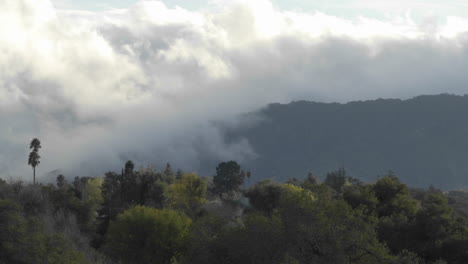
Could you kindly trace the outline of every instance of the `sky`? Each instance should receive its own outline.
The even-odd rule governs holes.
[[[131,159],[139,166],[161,167],[168,161],[185,170],[197,170],[204,159],[245,161],[257,157],[248,141],[226,142],[223,132],[216,124],[222,121],[231,126],[239,126],[239,114],[256,110],[272,102],[288,103],[294,100],[309,100],[325,102],[343,102],[384,98],[408,98],[419,95],[444,93],[467,94],[468,38],[467,4],[460,1],[391,1],[343,0],[321,1],[246,0],[178,1],[142,1],[0,0],[0,146],[0,177],[30,180],[31,168],[27,166],[28,143],[35,136],[42,141],[41,162],[38,168],[39,179],[47,180],[49,172],[58,170],[69,177],[101,175],[108,170],[119,171],[126,160]]]
[[[317,0],[313,1],[307,0],[271,0],[272,4],[277,8],[295,11],[311,12],[320,11],[332,15],[349,18],[360,16],[365,16],[379,18],[384,18],[392,15],[410,13],[416,19],[423,19],[428,16],[436,16],[443,20],[447,16],[468,16],[468,5],[467,1],[453,0],[446,1],[442,0],[397,0],[393,1],[383,0]],[[112,9],[129,8],[136,4],[139,0],[102,0],[98,1],[88,0],[52,0],[56,7],[67,9],[76,9],[94,11],[100,11]],[[208,8],[216,5],[220,3],[232,2],[232,0],[163,0],[162,2],[167,6],[172,8],[177,7],[193,10],[199,10]]]

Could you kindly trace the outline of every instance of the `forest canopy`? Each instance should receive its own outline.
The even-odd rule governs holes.
[[[323,182],[310,173],[303,181],[293,178],[283,182],[264,180],[247,187],[244,181],[249,174],[235,160],[220,163],[211,177],[203,177],[193,173],[173,172],[169,163],[163,171],[145,168],[135,170],[134,162],[128,161],[121,173],[109,172],[102,178],[78,177],[69,182],[63,175],[58,175],[56,184],[26,184],[20,181],[0,181],[0,263],[218,263],[263,263],[267,264],[306,263],[427,263],[466,263],[468,256],[468,193],[463,191],[443,192],[433,187],[426,189],[410,188],[391,172],[372,183],[365,183],[347,174],[345,169],[329,172]]]

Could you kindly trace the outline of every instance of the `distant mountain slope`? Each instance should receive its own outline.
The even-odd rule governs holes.
[[[246,116],[246,120],[253,116],[260,116],[260,121],[242,128],[228,131],[229,139],[234,140],[241,137],[248,139],[259,158],[243,165],[250,169],[255,179],[264,178],[274,178],[280,180],[290,177],[304,178],[309,171],[322,177],[327,172],[343,166],[353,176],[366,181],[371,181],[391,170],[401,177],[403,181],[413,186],[427,186],[431,184],[443,188],[468,187],[468,96],[437,95],[435,96],[421,96],[409,100],[381,99],[373,101],[351,102],[346,104],[309,102],[301,101],[288,104],[272,104],[260,111]]]

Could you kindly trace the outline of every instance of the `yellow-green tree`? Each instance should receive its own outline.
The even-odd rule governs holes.
[[[311,203],[316,200],[316,199],[313,194],[313,193],[308,190],[298,186],[291,184],[282,184],[281,187],[282,192],[281,194],[280,203],[284,208],[284,206],[288,206],[293,204],[296,206],[306,207],[310,206]]]
[[[86,191],[86,196],[85,198],[86,202],[92,203],[93,205],[95,204],[99,204],[103,202],[103,199],[101,191],[101,187],[103,182],[103,178],[99,178],[95,177],[97,178],[92,178],[88,179],[85,191]]]
[[[106,249],[110,257],[122,263],[170,263],[178,259],[186,249],[188,240],[190,226],[192,222],[190,218],[181,213],[172,210],[164,209],[157,209],[141,206],[137,206],[127,210],[118,216],[116,221],[112,222],[110,225],[106,241]]]
[[[174,208],[180,208],[184,210],[189,213],[193,212],[200,206],[206,202],[206,197],[207,185],[205,180],[204,180],[194,173],[187,173],[182,176],[182,178],[175,183],[170,186],[170,192],[171,206]]]

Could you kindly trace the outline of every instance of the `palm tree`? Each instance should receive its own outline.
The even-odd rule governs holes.
[[[41,147],[41,145],[40,141],[36,138],[35,138],[31,141],[30,145],[30,149],[32,149],[31,153],[29,154],[28,165],[31,165],[33,169],[33,184],[35,184],[35,171],[36,167],[40,164],[40,156],[38,152]]]

